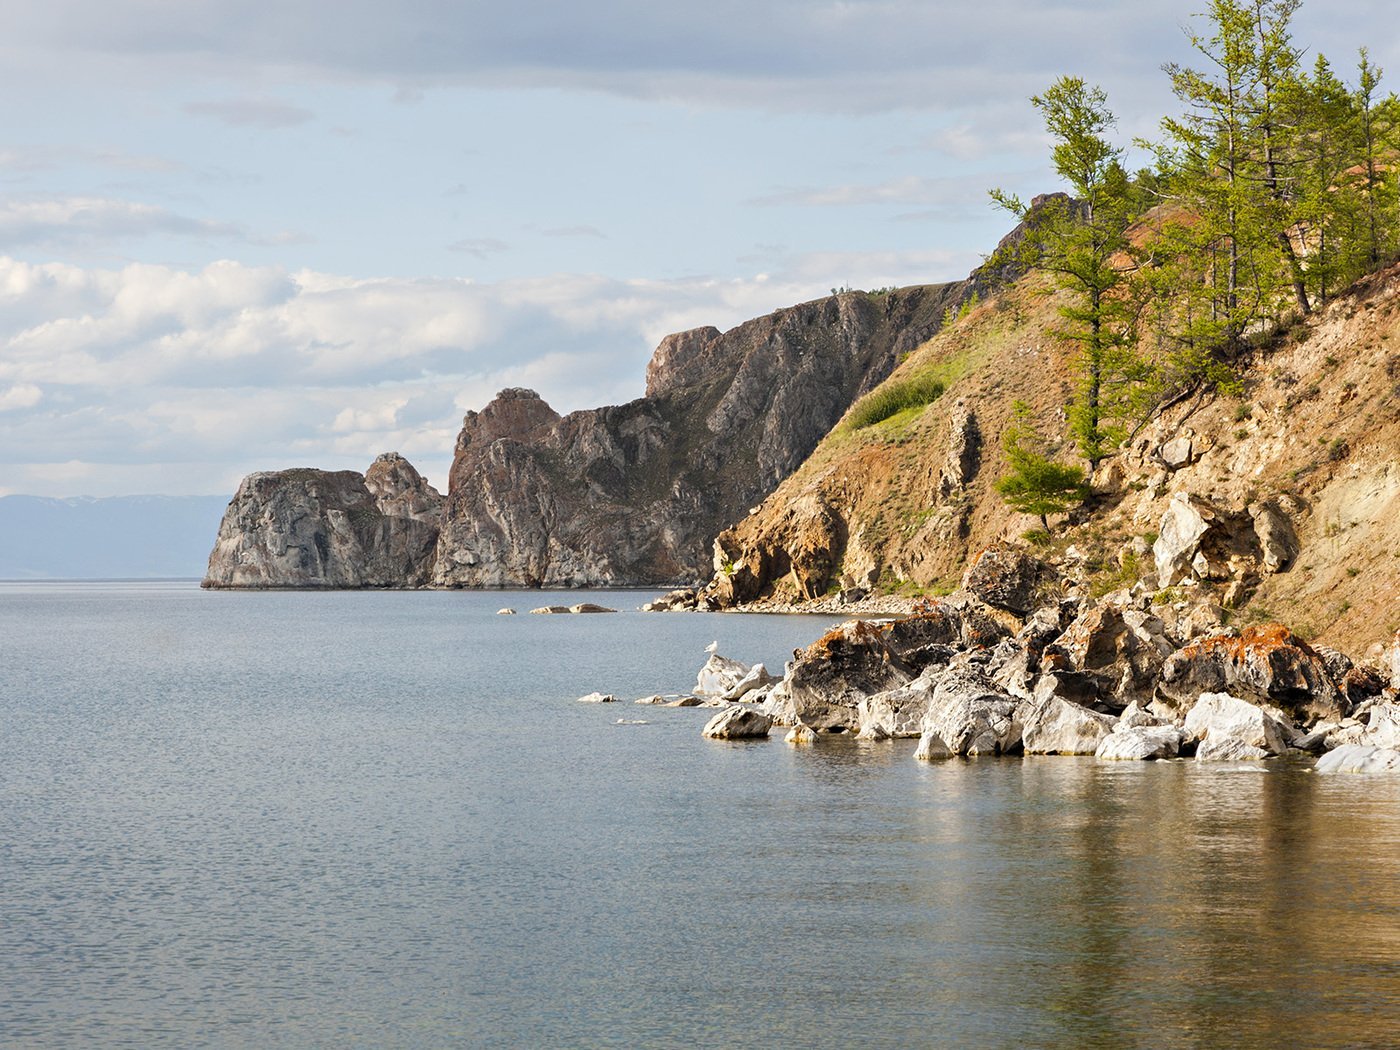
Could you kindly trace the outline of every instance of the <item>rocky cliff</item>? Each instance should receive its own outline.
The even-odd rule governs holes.
[[[1145,603],[1168,622],[1185,614],[1235,624],[1284,619],[1306,636],[1354,650],[1389,639],[1400,622],[1394,601],[1400,554],[1400,267],[1369,277],[1316,315],[1239,363],[1240,396],[1203,391],[1163,412],[1099,467],[1091,500],[1044,535],[1038,521],[1009,511],[992,486],[1008,470],[1000,440],[1016,398],[1029,402],[1046,433],[1064,433],[1064,408],[1073,394],[1070,352],[1054,335],[1056,302],[1032,276],[984,304],[911,355],[889,379],[889,385],[932,372],[948,380],[943,397],[868,427],[839,426],[761,506],[718,537],[707,598],[720,607],[839,607],[870,595],[933,597],[955,589],[975,554],[1010,540],[1053,565],[1067,592],[1095,597],[1118,591],[1129,602]]]
[[[647,369],[646,396],[628,404],[558,415],[531,390],[506,390],[480,412],[468,412],[455,450],[446,513],[431,582],[441,587],[651,585],[701,579],[708,573],[713,536],[743,515],[800,465],[854,399],[874,387],[906,356],[937,331],[947,310],[963,299],[967,281],[877,293],[845,292],[755,319],[724,333],[709,327],[669,336],[658,347]]]
[[[378,457],[364,475],[351,471],[331,472],[306,468],[252,474],[243,481],[225,513],[202,586],[212,588],[321,587],[325,588],[412,587],[428,583],[439,533],[443,499],[398,453],[387,453]]]
[[[646,369],[646,396],[630,403],[559,415],[531,390],[507,389],[481,411],[467,413],[457,444],[445,502],[401,456],[381,457],[366,475],[303,470],[256,474],[245,480],[224,518],[205,583],[212,587],[457,587],[654,585],[701,581],[708,573],[713,536],[743,515],[800,465],[854,399],[874,388],[906,356],[933,335],[976,284],[972,280],[870,293],[845,292],[775,312],[722,333],[711,326],[664,338]]]

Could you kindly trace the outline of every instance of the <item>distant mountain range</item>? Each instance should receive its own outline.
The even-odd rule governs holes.
[[[0,497],[0,580],[185,577],[198,578],[204,574],[212,542],[229,499],[225,496],[149,496],[50,498],[18,495]]]

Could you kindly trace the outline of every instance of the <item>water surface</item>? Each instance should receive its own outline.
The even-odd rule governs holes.
[[[573,702],[595,688],[630,698],[688,687],[711,639],[728,655],[777,665],[829,619],[688,614],[497,618],[496,608],[592,599],[630,611],[649,594],[205,593],[188,584],[0,584],[0,1044],[8,1046],[688,1046],[1395,1047],[1400,1029],[1400,777],[1320,777],[1291,762],[1235,767],[1054,758],[916,764],[912,742],[833,741],[812,749],[702,740],[703,711]]]

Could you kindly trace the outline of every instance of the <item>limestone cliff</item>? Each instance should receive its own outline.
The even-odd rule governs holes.
[[[743,515],[800,465],[854,399],[873,388],[907,355],[927,340],[970,287],[967,281],[877,293],[847,292],[775,312],[722,333],[709,327],[669,336],[658,347],[647,369],[646,396],[627,404],[558,415],[531,390],[507,389],[480,412],[467,413],[456,448],[432,584],[442,587],[652,585],[700,579],[707,575],[713,536]]]
[[[422,586],[428,581],[438,538],[443,499],[405,459],[394,452],[378,457],[364,476],[352,471],[332,472],[305,468],[252,474],[243,481],[225,513],[202,586],[212,588],[341,588]]]
[[[1400,565],[1400,266],[1372,276],[1322,311],[1237,364],[1243,393],[1235,397],[1204,390],[1166,410],[1099,467],[1090,501],[1036,539],[1036,553],[1054,563],[1070,591],[1094,595],[1133,586],[1167,616],[1173,607],[1211,608],[1222,619],[1248,623],[1281,619],[1331,645],[1352,649],[1388,639],[1400,623],[1394,600]],[[1000,440],[1016,399],[1028,401],[1047,433],[1064,433],[1064,408],[1073,395],[1070,349],[1054,336],[1056,301],[1033,276],[981,306],[917,351],[889,378],[890,385],[922,373],[945,377],[943,397],[868,427],[839,426],[758,509],[718,537],[708,598],[722,607],[840,606],[868,594],[937,595],[957,587],[974,555],[997,542],[1037,533],[1039,521],[1010,512],[992,486],[1008,470]]]

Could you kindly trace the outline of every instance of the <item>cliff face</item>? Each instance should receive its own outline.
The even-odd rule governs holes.
[[[1053,563],[1071,591],[1091,595],[1132,588],[1161,615],[1204,608],[1235,624],[1284,619],[1309,636],[1345,649],[1388,640],[1400,623],[1395,604],[1400,545],[1400,266],[1374,275],[1272,345],[1236,364],[1244,392],[1238,397],[1205,391],[1166,410],[1099,467],[1090,501],[1035,540],[1034,552]],[[950,327],[909,358],[889,382],[935,368],[950,381],[942,398],[864,429],[838,426],[758,510],[719,535],[708,597],[719,606],[843,605],[837,592],[937,595],[955,588],[979,551],[1039,530],[1039,520],[1011,512],[993,486],[1008,470],[1000,440],[1017,398],[1029,403],[1046,434],[1064,433],[1064,407],[1074,395],[1071,353],[1054,335],[1056,300],[1038,293],[1030,277]]]
[[[439,532],[443,499],[402,456],[390,452],[377,458],[366,474],[301,469],[256,473],[245,478],[226,510],[202,586],[213,588],[321,587],[326,588],[400,587],[422,586],[428,581]]]
[[[558,415],[531,390],[505,390],[481,412],[468,413],[458,440],[432,584],[443,587],[660,585],[707,576],[713,536],[744,515],[802,462],[852,402],[884,379],[899,361],[939,330],[945,311],[959,302],[970,285],[960,282],[877,293],[848,292],[776,312],[723,333],[709,327],[670,336],[660,344],[648,366],[646,396],[628,404]]]

